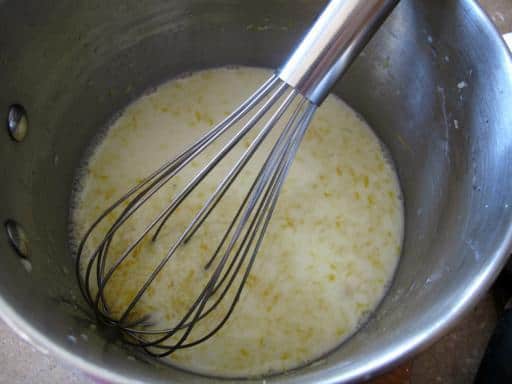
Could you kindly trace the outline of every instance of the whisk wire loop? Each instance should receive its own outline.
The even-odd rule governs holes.
[[[179,155],[162,166],[116,201],[90,226],[77,249],[77,271],[82,292],[86,300],[93,308],[98,318],[104,323],[118,328],[126,335],[126,343],[144,348],[150,355],[162,357],[181,349],[196,345],[210,338],[221,329],[233,312],[242,292],[261,244],[288,170],[316,107],[274,75],[248,100]],[[150,286],[180,247],[185,245],[194,235],[215,209],[245,167],[292,105],[296,105],[283,128],[215,250],[203,268],[208,271],[217,262],[206,284],[178,322],[171,327],[157,328],[149,313],[136,318],[130,315]],[[178,207],[204,179],[247,134],[258,126],[258,131],[255,137],[223,178],[167,252],[134,295],[120,316],[115,317],[112,313],[105,292],[112,277],[137,247],[146,237],[151,236],[151,241],[157,241],[164,226]],[[247,120],[193,178],[117,257],[111,254],[111,245],[121,227],[165,185],[208,147],[248,115]],[[189,340],[193,330],[200,321],[212,314],[228,296],[231,300],[220,320],[203,335],[194,335],[194,340]],[[105,219],[115,215],[116,210],[120,210],[100,241],[92,248],[83,273],[80,268],[87,242],[91,241],[91,235]],[[270,114],[264,124],[259,123]]]

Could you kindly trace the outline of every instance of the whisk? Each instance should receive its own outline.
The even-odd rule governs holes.
[[[206,341],[217,333],[232,314],[247,280],[263,240],[289,169],[315,111],[327,95],[335,81],[339,78],[394,7],[399,0],[332,0],[282,67],[233,112],[176,157],[163,165],[120,198],[98,217],[86,232],[77,249],[76,272],[83,297],[94,310],[99,321],[120,330],[126,343],[144,348],[151,355],[161,357]],[[178,249],[188,242],[219,203],[245,166],[279,122],[286,120],[260,170],[211,257],[204,267],[212,272],[206,284],[180,320],[170,328],[157,329],[149,314],[140,316],[134,314],[134,309],[157,276],[172,259]],[[143,240],[158,241],[161,230],[176,210],[190,194],[251,130],[258,133],[198,211],[192,214],[188,226],[169,247],[167,252],[136,293],[120,316],[114,316],[106,299],[109,282],[116,271]],[[120,254],[112,255],[112,242],[122,226],[165,185],[212,144],[230,133],[229,138],[184,187],[128,247]],[[83,254],[94,230],[111,215],[116,215],[99,242],[88,255]],[[226,309],[213,325],[199,335],[192,332],[196,326],[222,307]],[[232,300],[223,306],[219,304],[228,298]],[[81,265],[85,257],[86,265],[83,272]],[[231,133],[237,123],[242,126]],[[107,267],[107,260],[114,260]]]

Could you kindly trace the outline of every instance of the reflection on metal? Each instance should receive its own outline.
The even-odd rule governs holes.
[[[15,220],[8,219],[5,223],[5,228],[9,242],[18,255],[26,260],[30,256],[30,252],[28,238],[23,228]]]
[[[23,141],[26,136],[28,132],[28,120],[26,112],[23,106],[17,104],[13,104],[9,109],[7,119],[7,127],[10,135],[12,139],[18,142]]]

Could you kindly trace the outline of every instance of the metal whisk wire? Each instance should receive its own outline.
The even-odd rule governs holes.
[[[332,0],[278,73],[274,75],[232,113],[180,154],[159,168],[115,202],[91,224],[77,248],[76,273],[82,294],[100,321],[122,331],[128,344],[141,347],[154,356],[163,357],[177,350],[194,346],[212,337],[228,320],[237,304],[263,240],[288,171],[317,106],[321,104],[334,83],[342,74],[394,7],[399,0]],[[257,150],[290,108],[292,111],[264,163],[211,257],[203,267],[211,272],[206,284],[184,315],[172,328],[156,329],[149,313],[132,320],[134,309],[155,279],[182,245],[187,243],[210,215]],[[191,193],[249,132],[258,128],[257,135],[202,206],[144,282],[119,317],[113,315],[106,298],[105,292],[114,274],[144,239],[152,233],[151,241],[157,241],[162,229],[175,211]],[[174,177],[222,136],[233,130],[238,122],[242,125],[222,147],[173,199],[113,261],[109,257],[114,238],[122,226],[145,204]],[[214,312],[231,291],[232,298],[222,317],[203,334],[188,340],[198,323]],[[94,231],[112,215],[116,218],[87,257],[84,253]],[[85,258],[85,272],[81,264]]]
[[[159,169],[115,203],[89,228],[78,249],[78,268],[87,240],[98,224],[124,202],[129,201],[127,205],[109,228],[104,238],[96,247],[88,260],[84,279],[80,279],[82,289],[99,318],[108,324],[118,327],[133,339],[132,343],[146,348],[153,347],[166,350],[162,353],[148,352],[162,357],[178,349],[193,346],[213,336],[227,320],[232,313],[248,276],[279,195],[280,190],[296,150],[316,107],[307,101],[296,91],[273,75],[248,102],[211,130],[183,153]],[[269,155],[217,248],[204,268],[209,269],[226,243],[226,248],[208,283],[182,319],[176,326],[166,329],[148,329],[148,317],[130,323],[126,322],[128,316],[155,278],[175,253],[178,248],[190,239],[213,210],[261,144],[297,98],[301,98]],[[159,232],[174,211],[215,166],[261,119],[280,98],[284,99],[233,167],[228,173],[189,224],[139,290],[119,319],[114,319],[110,313],[104,290],[115,271],[142,240],[158,223],[158,228],[152,237],[153,241],[157,240]],[[158,190],[201,152],[208,145],[212,143],[232,126],[231,122],[240,120],[247,111],[262,102],[262,105],[235,135],[172,201],[162,213],[158,215],[106,271],[105,268],[109,247],[116,233],[124,222]],[[253,251],[229,309],[217,326],[199,339],[184,343],[196,324],[210,314],[228,294],[252,247]],[[178,341],[170,345],[161,344],[179,331],[184,331]],[[90,282],[94,265],[96,265],[96,295],[92,294]],[[205,306],[222,287],[222,292],[209,307]],[[158,339],[149,341],[143,338],[144,335],[156,335]]]
[[[137,192],[141,191],[126,207],[109,231],[105,235],[104,239],[93,252],[83,279],[77,261],[77,277],[81,283],[86,282],[80,285],[83,294],[89,304],[93,305],[97,301],[92,299],[90,292],[90,276],[94,262],[108,247],[109,241],[122,224],[163,185],[176,174],[217,138],[234,124],[246,115],[254,105],[269,93],[278,80],[274,75],[264,84],[247,100],[228,116],[183,152],[159,168],[140,183],[132,188],[109,207],[94,221],[83,237],[77,249],[78,260],[81,256],[85,245],[92,233],[102,221],[124,202]],[[97,263],[98,268],[101,264],[104,269],[104,264]],[[98,289],[102,286],[98,280]],[[108,282],[109,275],[105,278]]]

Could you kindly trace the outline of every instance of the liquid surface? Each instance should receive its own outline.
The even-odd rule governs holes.
[[[353,333],[380,301],[393,274],[400,254],[403,228],[403,210],[397,177],[379,141],[366,124],[340,99],[330,96],[318,110],[305,136],[287,179],[265,238],[239,302],[227,323],[214,337],[202,344],[169,355],[171,363],[190,370],[221,376],[253,376],[291,369],[320,357],[337,346]],[[82,173],[72,212],[72,238],[77,241],[100,214],[131,187],[190,144],[216,122],[221,120],[270,76],[267,70],[243,67],[202,71],[167,83],[130,105],[112,125],[98,143]],[[134,315],[151,314],[152,321],[163,327],[174,326],[204,286],[209,273],[203,267],[214,251],[248,189],[277,134],[273,132],[269,139],[202,227],[162,270],[134,309]],[[220,164],[173,215],[156,242],[143,241],[116,271],[106,289],[106,298],[114,315],[120,315],[169,248],[215,188],[232,163],[250,143],[252,135],[242,140],[241,148]],[[110,253],[117,257],[204,165],[204,157],[195,160],[125,224],[111,247]],[[91,237],[85,248],[90,253],[114,219],[109,217]],[[192,332],[192,336],[211,328],[220,315],[212,314],[212,323],[205,322]],[[228,308],[227,303],[220,305],[220,314]],[[219,150],[218,146],[210,149],[210,153]]]

